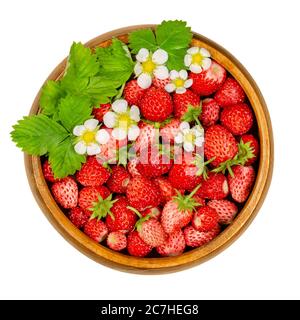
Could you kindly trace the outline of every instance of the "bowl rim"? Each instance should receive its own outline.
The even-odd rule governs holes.
[[[273,136],[270,116],[263,96],[254,80],[242,64],[228,51],[213,41],[193,31],[193,44],[204,47],[209,50],[214,60],[221,64],[243,87],[254,111],[257,121],[260,144],[260,157],[258,170],[255,183],[247,201],[233,222],[212,241],[203,246],[184,253],[175,257],[143,258],[134,257],[113,251],[95,242],[74,226],[58,206],[53,198],[42,173],[40,157],[24,155],[25,166],[28,180],[33,194],[44,214],[58,232],[70,243],[80,251],[90,258],[102,264],[121,271],[146,274],[164,273],[178,271],[201,263],[213,257],[233,243],[249,225],[255,217],[263,203],[270,185],[272,176],[274,156]],[[136,25],[113,30],[98,36],[89,41],[85,45],[92,48],[100,45],[107,45],[114,36],[126,41],[128,33],[134,30],[148,28],[155,29],[156,25],[152,24],[146,25]],[[45,82],[50,79],[56,80],[63,74],[67,57],[62,62],[58,64],[48,77]],[[29,115],[36,114],[39,110],[39,99],[41,92],[41,88],[34,100]]]

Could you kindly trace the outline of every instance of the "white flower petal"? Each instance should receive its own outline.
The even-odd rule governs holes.
[[[117,140],[121,140],[125,139],[127,134],[125,130],[120,128],[114,128],[112,131],[112,136]]]
[[[84,132],[86,129],[84,125],[77,125],[79,126],[75,126],[73,130],[73,134],[76,136],[81,136]]]
[[[176,93],[178,94],[182,94],[186,92],[186,88],[182,87],[178,87],[177,89],[176,87]]]
[[[203,136],[204,132],[203,133],[203,128],[198,125],[196,126],[194,126],[191,130],[195,135],[196,137]]]
[[[143,71],[143,70],[142,66],[140,62],[137,62],[134,67],[134,72],[136,76],[139,76]]]
[[[169,77],[169,73],[167,67],[165,66],[157,66],[153,72],[156,77],[157,78],[161,80],[164,80],[168,78]]]
[[[204,57],[210,57],[210,53],[207,49],[203,48],[201,48],[199,52],[200,52],[200,54]]]
[[[203,71],[204,70],[208,70],[210,68],[211,64],[211,59],[209,58],[204,58],[202,62]]]
[[[191,72],[192,71],[194,73],[201,73],[202,69],[202,67],[196,64],[191,64],[189,68]]]
[[[191,65],[192,61],[192,56],[189,54],[187,54],[186,56],[185,54],[184,61],[185,66],[189,67]]]
[[[96,141],[101,144],[105,144],[109,142],[110,136],[106,129],[103,129],[99,130],[96,134]]]
[[[75,144],[74,149],[77,154],[81,154],[81,155],[86,153],[87,148],[85,143],[83,141],[79,141],[79,142]]]
[[[188,53],[192,55],[197,53],[201,50],[200,49],[199,47],[192,47],[188,49],[187,52]]]
[[[136,125],[131,125],[128,131],[128,140],[132,141],[136,140],[140,133],[140,130],[138,126]]]
[[[185,130],[186,129],[190,129],[190,124],[187,122],[182,122],[179,127],[181,131]]]
[[[184,128],[182,131],[182,132],[184,136],[191,133],[191,130],[188,128]]]
[[[89,119],[85,121],[84,124],[85,128],[86,128],[91,131],[95,130],[97,126],[99,123],[99,121],[95,119]]]
[[[187,79],[184,84],[184,87],[187,88],[191,87],[193,83],[193,79]]]
[[[170,93],[174,91],[175,91],[176,87],[174,83],[170,83],[166,85],[165,86],[165,90]]]
[[[115,101],[112,104],[112,110],[116,112],[117,113],[125,113],[127,110],[128,104],[126,100],[124,99],[119,99]]]
[[[179,75],[178,71],[174,70],[171,70],[170,73],[170,79],[173,80],[174,80],[179,77]]]
[[[185,150],[185,151],[189,152],[192,152],[194,149],[194,145],[190,142],[184,142],[183,147]]]
[[[159,49],[155,51],[152,56],[152,61],[156,64],[161,65],[167,62],[168,58],[168,54],[165,50],[161,49]]]
[[[91,144],[87,146],[87,154],[90,155],[94,155],[99,154],[101,150],[100,146],[96,143],[91,143]]]
[[[135,121],[138,122],[140,121],[140,111],[138,107],[134,105],[132,105],[130,109],[130,118]]]
[[[116,123],[116,114],[113,112],[110,111],[106,113],[103,118],[103,121],[106,127],[111,128],[113,128]]]
[[[175,142],[179,144],[183,142],[183,137],[182,133],[178,133],[175,137],[175,139],[174,137]]]
[[[202,146],[204,142],[204,138],[202,137],[197,137],[195,140],[195,145],[199,147],[201,147]]]
[[[188,74],[186,70],[180,70],[179,73],[179,77],[184,80],[186,80],[188,76]]]
[[[140,62],[144,62],[148,59],[149,55],[149,50],[144,48],[141,48],[137,54],[136,56],[136,60]]]
[[[150,75],[146,73],[141,73],[137,79],[137,82],[140,88],[141,87],[142,89],[146,89],[150,87],[152,82],[152,79]]]

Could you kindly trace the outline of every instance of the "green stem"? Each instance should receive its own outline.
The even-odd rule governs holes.
[[[195,195],[195,194],[201,186],[201,184],[198,185],[198,186],[194,188],[192,192],[186,197],[186,200],[188,200]]]
[[[134,212],[135,213],[136,213],[139,218],[142,219],[143,217],[138,210],[133,207],[129,206],[127,206],[127,208]]]

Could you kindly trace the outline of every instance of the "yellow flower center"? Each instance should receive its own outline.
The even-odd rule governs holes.
[[[151,73],[149,74],[153,73],[153,72],[156,67],[155,63],[153,62],[151,58],[146,61],[142,63],[143,72],[147,73]]]
[[[131,119],[130,116],[129,112],[125,112],[118,115],[117,119],[116,126],[117,127],[126,131],[127,133],[128,128],[133,124],[135,124],[134,120]]]
[[[203,59],[202,55],[199,53],[197,53],[193,55],[192,58],[192,64],[201,64],[201,63]]]
[[[184,136],[184,140],[187,142],[193,143],[195,139],[195,135],[192,133],[188,133]]]
[[[176,78],[173,82],[176,87],[178,88],[179,87],[183,87],[184,85],[184,80],[180,78]]]
[[[91,144],[89,143],[95,142],[95,137],[96,133],[93,131],[85,131],[83,135],[82,136],[82,140],[87,144]]]

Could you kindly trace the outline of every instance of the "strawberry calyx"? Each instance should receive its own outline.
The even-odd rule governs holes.
[[[87,209],[92,212],[90,219],[94,219],[96,218],[99,220],[106,217],[108,213],[114,221],[115,218],[112,212],[111,211],[111,207],[112,209],[114,203],[118,201],[118,199],[112,200],[112,194],[110,194],[107,198],[103,199],[99,194],[98,197],[98,201],[94,202],[92,202],[92,208]]]
[[[198,186],[194,188],[192,192],[188,195],[182,195],[179,191],[175,189],[177,195],[173,197],[173,200],[177,203],[179,211],[195,211],[197,206],[198,206],[202,205],[195,199],[193,197],[198,190],[201,186],[201,184],[198,185]]]
[[[135,225],[134,230],[135,228],[138,232],[141,231],[141,230],[143,223],[151,218],[154,218],[150,215],[152,214],[147,214],[147,215],[143,217],[139,211],[133,207],[129,206],[127,206],[127,208],[135,213],[139,218]]]
[[[198,106],[194,106],[190,104],[189,103],[188,108],[184,115],[181,117],[181,121],[190,122],[188,123],[195,121],[197,124],[201,126],[199,119],[200,114],[201,116],[202,110],[202,102],[201,100],[199,107]]]
[[[196,153],[195,158],[196,158],[194,162],[193,162],[196,166],[198,169],[196,173],[197,177],[198,176],[202,175],[205,181],[206,180],[208,179],[209,168],[207,167],[211,162],[215,160],[215,157],[212,158],[205,162],[204,163],[204,158],[197,154]]]

